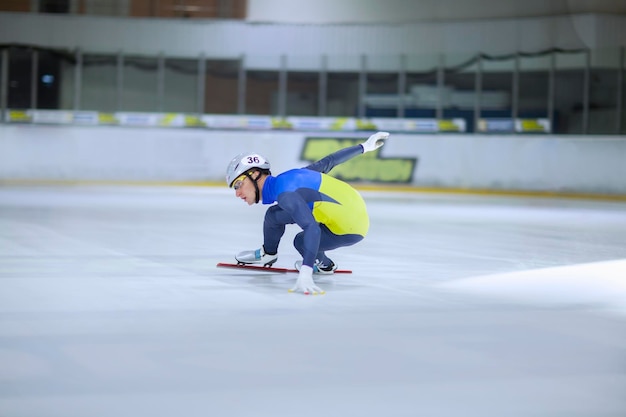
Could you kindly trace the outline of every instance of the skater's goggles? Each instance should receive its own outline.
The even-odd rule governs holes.
[[[246,174],[243,174],[237,178],[233,183],[232,188],[236,191],[241,187],[246,177]]]

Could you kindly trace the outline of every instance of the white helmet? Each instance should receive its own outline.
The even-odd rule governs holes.
[[[226,175],[226,182],[229,188],[231,187],[237,178],[254,168],[269,172],[270,168],[270,162],[263,156],[256,153],[241,153],[231,160],[227,168]]]

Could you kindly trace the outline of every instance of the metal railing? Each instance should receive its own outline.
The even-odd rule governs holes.
[[[328,69],[329,56],[321,56],[319,68],[294,71],[289,68],[290,57],[280,56],[277,70],[260,70],[246,66],[251,57],[229,60],[218,60],[203,56],[193,59],[170,58],[162,54],[152,57],[94,54],[79,50],[55,50],[24,45],[0,45],[0,108],[5,114],[10,109],[53,109],[79,111],[85,110],[105,113],[132,112],[270,116],[277,118],[298,117],[350,117],[362,120],[371,118],[424,119],[447,120],[464,119],[467,132],[508,132],[525,131],[518,126],[548,126],[548,131],[561,134],[624,134],[624,95],[625,50],[621,47],[608,51],[554,49],[533,54],[519,53],[497,56],[482,54],[448,65],[450,58],[440,57],[438,66],[418,71],[401,66],[398,71],[384,73],[368,71],[367,61],[376,57],[361,56],[361,67],[359,71],[343,72]],[[610,57],[609,61],[594,59],[600,55]],[[405,63],[408,57],[402,56],[397,59]]]

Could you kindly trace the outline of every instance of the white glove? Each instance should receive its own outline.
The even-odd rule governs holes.
[[[288,292],[301,292],[306,295],[313,294],[311,295],[324,294],[326,293],[323,290],[316,286],[312,278],[313,270],[310,266],[302,265],[299,272],[298,278],[295,286]]]
[[[368,152],[373,151],[381,147],[385,142],[385,141],[389,136],[389,132],[377,132],[369,137],[367,141],[362,143],[361,146],[363,147],[364,153]]]

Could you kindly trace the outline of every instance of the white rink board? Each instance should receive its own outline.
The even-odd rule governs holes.
[[[5,125],[0,127],[0,181],[151,181],[158,182],[181,181],[194,182],[223,180],[225,167],[234,155],[247,150],[263,153],[272,163],[274,173],[308,164],[300,159],[305,139],[309,137],[367,138],[368,132],[340,132],[314,133],[283,131],[262,132],[248,131],[220,131],[200,129]],[[393,134],[379,156],[383,158],[418,158],[409,186],[516,191],[541,191],[616,194],[626,195],[626,137],[523,135]]]

